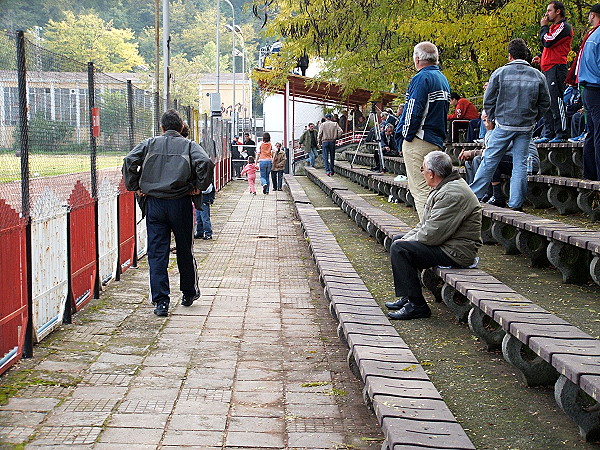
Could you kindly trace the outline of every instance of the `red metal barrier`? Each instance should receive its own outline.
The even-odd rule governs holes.
[[[224,186],[225,182],[224,184],[224,161],[222,158],[219,162],[220,170],[220,189]]]
[[[69,225],[70,246],[69,247],[72,308],[78,312],[94,295],[94,287],[97,273],[96,244],[95,202],[91,195],[78,179],[68,200],[70,207],[69,217],[68,221]]]
[[[19,360],[22,354],[28,318],[27,295],[27,264],[26,241],[26,221],[2,199],[0,199],[0,273],[2,277],[0,288],[0,375],[13,364]]]
[[[221,187],[220,182],[220,166],[218,161],[217,161],[214,168],[214,186],[217,191],[220,190]]]
[[[232,177],[231,166],[231,158],[230,156],[226,158],[225,159],[224,163],[225,171],[225,184],[229,183],[229,180],[230,182]]]
[[[135,229],[136,225],[135,204],[135,199],[134,192],[127,190],[122,179],[119,186],[118,209],[119,249],[119,263],[121,273],[125,272],[134,262],[135,252]]]

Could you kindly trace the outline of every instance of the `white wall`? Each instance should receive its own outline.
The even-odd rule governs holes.
[[[304,131],[304,127],[310,122],[317,123],[323,116],[323,105],[301,103],[300,101],[292,102],[290,99],[289,103],[288,118],[289,122],[288,129],[289,133],[288,140],[293,138],[297,141]],[[264,120],[264,131],[271,133],[271,142],[283,142],[284,115],[283,110],[283,94],[274,94],[266,97],[263,104]],[[292,126],[293,127],[293,137],[292,135]]]

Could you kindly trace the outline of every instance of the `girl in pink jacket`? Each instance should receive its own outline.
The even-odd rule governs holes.
[[[256,195],[255,183],[256,179],[256,172],[259,171],[259,166],[255,162],[254,157],[250,156],[248,158],[248,164],[243,167],[241,174],[242,176],[247,174],[248,183],[249,185],[250,193]]]

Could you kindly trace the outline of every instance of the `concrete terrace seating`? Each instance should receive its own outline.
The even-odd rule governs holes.
[[[529,191],[528,194],[528,200],[533,204],[535,208],[544,208],[552,206],[562,215],[577,213],[581,211],[596,221],[600,220],[600,182],[564,177],[544,175],[529,175],[528,180]]]
[[[551,264],[561,271],[564,283],[584,283],[591,279],[600,286],[600,232],[565,224],[526,213],[499,208],[491,205],[483,204],[483,214],[482,235],[485,243],[492,243],[497,242],[503,246],[507,254],[514,254],[521,253],[530,258],[534,267],[542,267]]]
[[[395,201],[404,203],[410,207],[414,207],[414,200],[411,193],[408,189],[408,185],[406,181],[395,181],[393,176],[378,173],[359,167],[352,167],[349,162],[340,161],[336,161],[334,171],[369,189],[387,196],[391,196]]]
[[[546,175],[557,175],[563,177],[581,177],[583,164],[582,159],[583,143],[569,143],[549,144],[538,144],[537,147],[540,158],[540,173]],[[458,156],[462,150],[471,150],[483,148],[481,143],[453,143],[445,149],[457,162]]]
[[[561,271],[565,283],[584,283],[591,279],[600,286],[600,233],[527,214],[484,204],[482,234],[485,244],[501,243],[507,254],[522,254],[530,258],[533,266],[547,266],[551,264]],[[414,202],[405,182],[397,182],[389,175],[374,173],[364,169],[350,167],[349,163],[336,160],[336,172],[367,188],[412,206]]]
[[[347,149],[343,154],[345,158],[348,162],[352,162],[354,159],[354,164],[372,167],[375,165],[374,152],[378,148],[376,144],[368,145],[365,148],[361,148],[363,151],[356,153],[355,150]],[[405,175],[406,173],[406,169],[403,157],[384,156],[385,167],[387,172]],[[370,149],[370,152],[365,150]]]
[[[467,319],[472,332],[487,344],[488,350],[501,347],[505,359],[516,368],[529,387],[554,383],[556,401],[561,408],[580,428],[581,435],[587,439],[596,439],[600,432],[600,411],[587,408],[587,404],[580,392],[590,395],[592,403],[600,401],[600,341],[540,307],[484,271],[477,269],[445,269],[436,268],[423,272],[422,281],[432,292],[438,301],[442,300],[460,321]],[[343,188],[337,189],[335,184],[319,182],[325,176],[318,171],[308,171],[309,178],[319,184],[332,199],[360,225],[380,242],[390,241],[396,232],[378,228],[378,223],[385,220],[387,227],[395,225],[398,230],[407,226],[402,221],[369,204],[361,204],[360,200],[365,201],[356,194]]]
[[[584,180],[573,177],[580,177],[582,173],[582,143],[562,143],[560,144],[541,144],[537,146],[540,157],[540,175],[529,175],[528,180],[529,189],[528,200],[537,208],[547,208],[551,206],[563,215],[583,212],[593,220],[600,220],[600,182]],[[481,144],[473,143],[454,143],[452,147],[447,148],[447,152],[457,159],[459,153],[463,150],[481,149]],[[508,193],[507,186],[504,190]]]
[[[320,278],[330,303],[330,312],[339,321],[338,336],[349,347],[348,362],[354,374],[365,383],[364,394],[365,402],[375,412],[386,438],[381,449],[424,448],[473,449],[473,445],[444,402],[413,354],[383,313],[360,278],[313,206],[307,202],[306,194],[293,176],[286,175],[284,179],[292,197],[312,254],[320,273]],[[333,179],[324,177],[321,181],[328,189],[341,190]],[[306,172],[316,172],[315,168]]]

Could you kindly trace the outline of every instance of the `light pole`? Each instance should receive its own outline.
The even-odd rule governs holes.
[[[246,73],[245,62],[246,58],[245,49],[245,43],[242,32],[241,28],[237,25],[233,27],[226,23],[225,27],[227,31],[231,31],[238,35],[241,41],[242,49],[242,54],[241,52],[242,60],[242,72],[243,76],[242,81],[242,106],[245,110],[246,94],[246,85],[245,87],[246,79]],[[235,56],[240,56],[239,51],[234,46],[231,53]],[[245,113],[244,115],[244,128],[245,122]],[[235,77],[234,79],[234,88],[235,86]]]
[[[220,91],[220,0],[217,0],[216,17],[216,92],[219,93]]]
[[[233,80],[233,97],[232,101],[233,105],[232,114],[232,136],[235,136],[236,132],[235,120],[236,116],[235,112],[236,108],[236,84],[235,53],[235,27],[236,29],[235,20],[235,11],[233,6],[230,0],[225,0],[226,3],[228,3],[232,10],[232,24],[231,28],[232,36],[232,58]]]

